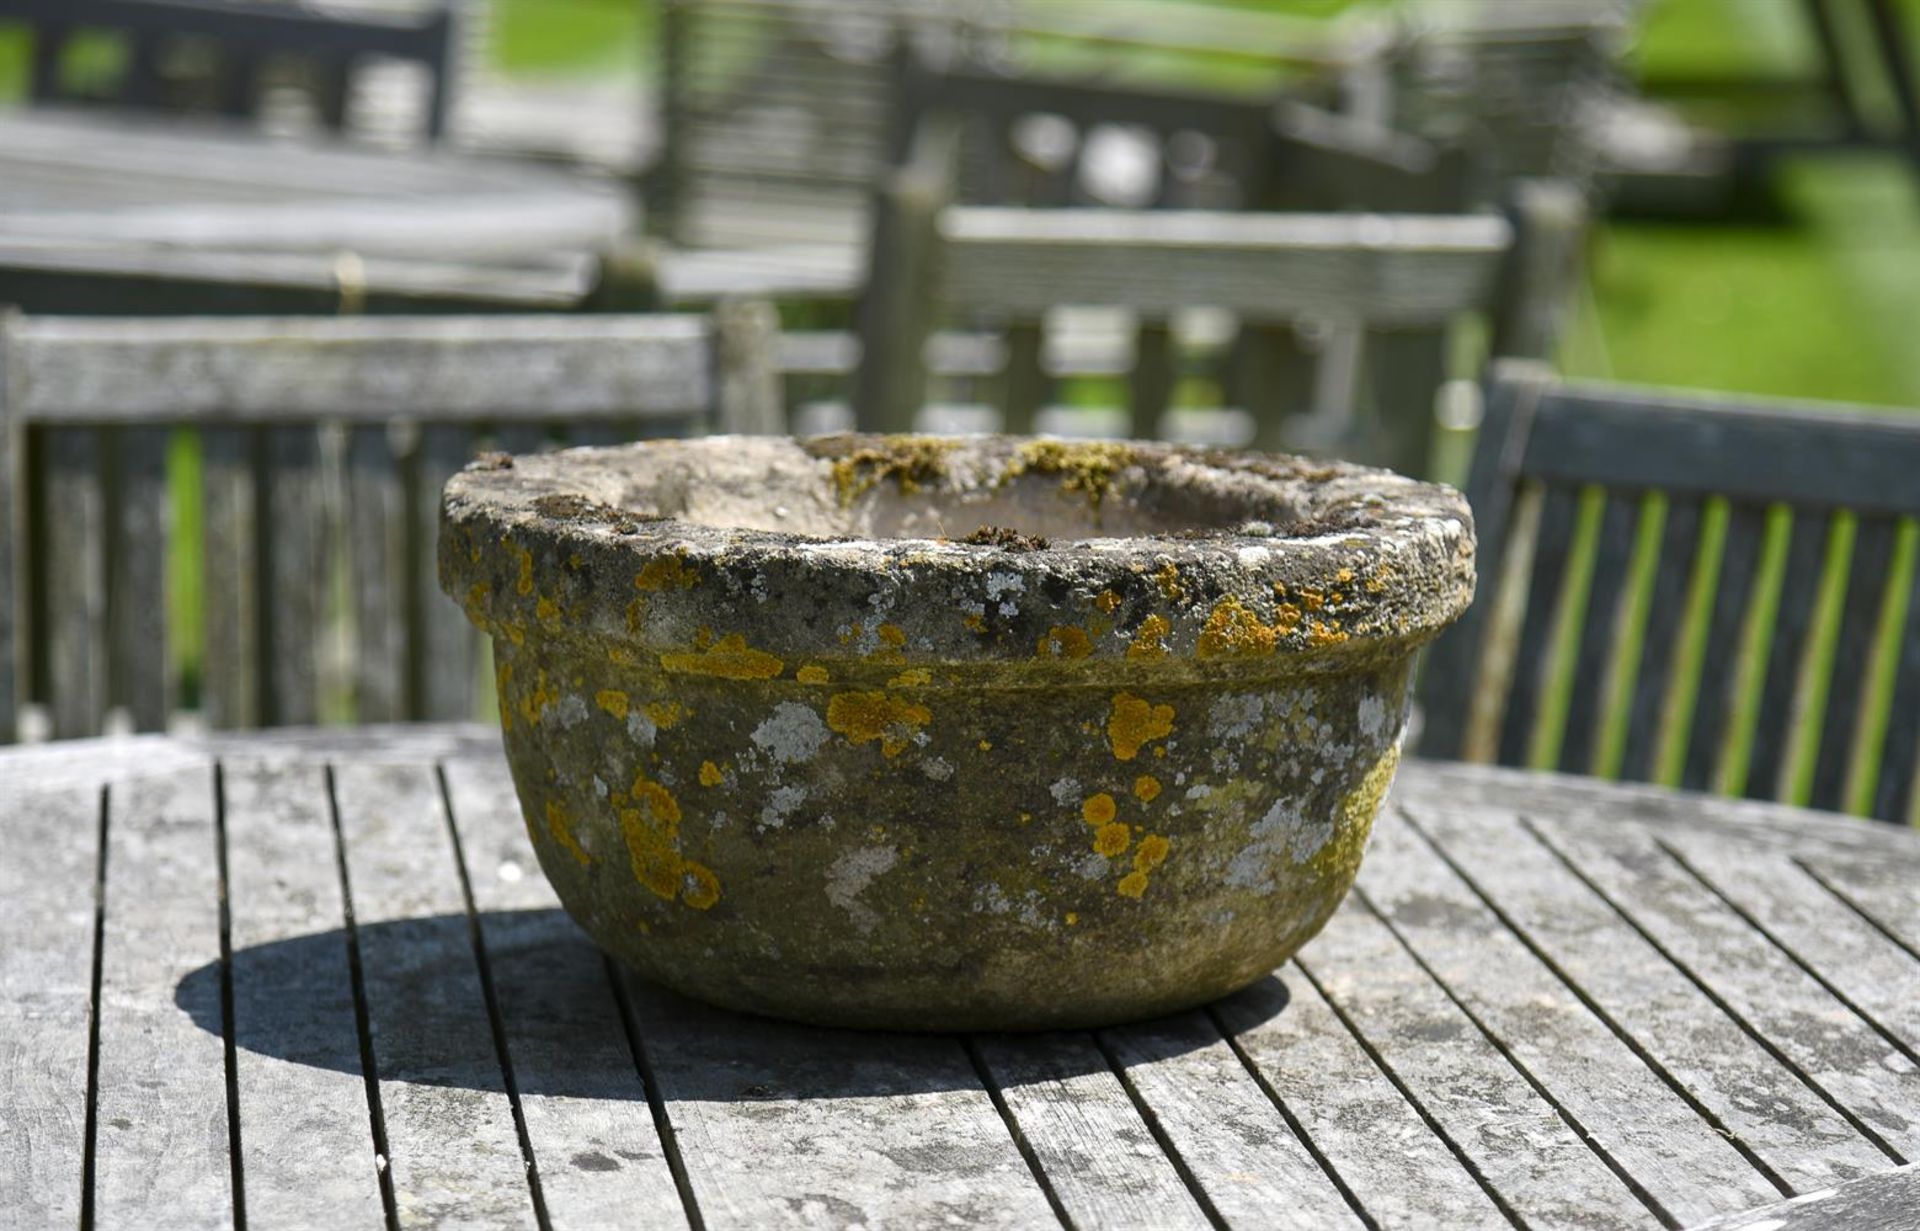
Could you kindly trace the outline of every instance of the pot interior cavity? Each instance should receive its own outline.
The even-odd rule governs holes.
[[[1280,531],[1301,521],[1300,483],[1211,466],[1201,459],[1104,443],[1032,442],[1014,451],[958,440],[883,441],[862,445],[859,437],[810,442],[732,438],[626,453],[615,490],[596,497],[628,510],[714,528],[774,532],[824,539],[976,539],[1032,548],[1045,541],[1179,534],[1232,534],[1260,521]]]

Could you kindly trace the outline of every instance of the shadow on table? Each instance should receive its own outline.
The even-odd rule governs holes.
[[[908,1094],[979,1087],[981,1076],[953,1035],[873,1032],[806,1027],[705,1006],[632,976],[614,979],[612,966],[562,911],[540,910],[480,914],[492,993],[520,1094],[601,1099],[645,1097],[635,1043],[669,1099],[755,1101]],[[356,938],[373,1064],[382,1080],[493,1090],[506,1088],[471,929],[464,914],[360,925]],[[364,1071],[348,932],[337,929],[239,949],[232,954],[233,1037],[238,1052],[360,1075]],[[1132,1063],[1178,1055],[1218,1041],[1207,1015],[1195,1012],[1101,1032]],[[1034,1035],[1025,1051],[1040,1058],[1033,1080],[1062,1078],[1108,1067],[1104,1055],[1081,1034]],[[224,1035],[220,962],[193,970],[176,986],[175,1004],[210,1034]],[[1281,1012],[1289,1001],[1285,983],[1271,976],[1233,998],[1234,1021],[1263,1020]]]

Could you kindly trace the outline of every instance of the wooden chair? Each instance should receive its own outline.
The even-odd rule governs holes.
[[[1909,416],[1833,406],[1766,404],[1728,397],[1558,382],[1533,365],[1503,365],[1492,377],[1468,491],[1478,526],[1481,594],[1465,618],[1430,650],[1423,673],[1423,755],[1541,766],[1862,811],[1895,823],[1913,819],[1920,722],[1920,585],[1902,578],[1901,558],[1912,560],[1920,498],[1920,424]]]
[[[915,152],[878,193],[869,283],[858,314],[863,359],[855,388],[855,420],[866,430],[907,431],[927,396],[927,341],[946,311],[995,317],[1003,323],[1006,357],[1001,411],[1007,431],[1029,432],[1051,392],[1044,356],[1044,316],[1059,304],[1127,308],[1137,316],[1128,410],[1132,435],[1152,437],[1171,401],[1181,362],[1171,325],[1173,313],[1200,305],[1233,312],[1241,330],[1238,379],[1261,447],[1285,446],[1289,419],[1310,408],[1318,360],[1302,340],[1302,321],[1324,321],[1363,329],[1364,382],[1336,451],[1419,474],[1428,464],[1437,392],[1449,375],[1449,329],[1477,311],[1492,316],[1495,354],[1545,355],[1551,342],[1585,218],[1576,194],[1547,182],[1533,183],[1514,224],[1492,212],[1450,215],[1293,214],[1058,209],[1028,210],[949,206],[954,127],[928,124],[916,138]]]
[[[482,445],[527,452],[558,438],[579,444],[702,430],[782,431],[772,352],[776,325],[766,304],[732,303],[701,316],[80,319],[0,315],[0,743],[14,739],[23,702],[44,701],[56,737],[99,733],[110,707],[124,707],[141,731],[165,726],[178,698],[169,586],[176,492],[168,454],[185,434],[199,457],[204,613],[200,709],[213,727],[295,724],[349,715],[362,721],[475,716],[478,642],[459,611],[437,591],[432,561],[441,483]]]
[[[450,105],[456,43],[455,5],[446,3],[421,17],[368,11],[349,16],[292,3],[225,0],[0,0],[0,21],[24,22],[32,32],[30,95],[35,102],[103,101],[139,109],[172,109],[185,104],[245,119],[258,115],[264,77],[291,62],[303,66],[320,125],[336,133],[347,128],[350,88],[357,65],[372,57],[413,61],[428,69],[430,84],[424,124],[428,139],[438,139],[445,131]],[[79,91],[65,64],[65,53],[78,34],[109,31],[125,39],[125,67],[103,98]],[[183,77],[168,72],[171,57],[197,53],[204,62]]]

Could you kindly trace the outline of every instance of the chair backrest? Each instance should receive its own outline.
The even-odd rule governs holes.
[[[1005,324],[1004,426],[1027,432],[1051,391],[1043,357],[1043,316],[1058,305],[1094,305],[1130,309],[1138,323],[1132,351],[1129,410],[1133,435],[1153,436],[1181,371],[1169,318],[1180,309],[1209,306],[1233,313],[1241,331],[1237,359],[1256,368],[1233,375],[1262,446],[1280,446],[1287,418],[1310,409],[1318,361],[1302,339],[1302,322],[1323,321],[1362,329],[1367,415],[1352,415],[1353,430],[1336,447],[1348,454],[1417,473],[1427,465],[1436,393],[1450,372],[1449,331],[1457,319],[1480,311],[1495,316],[1495,340],[1544,347],[1583,216],[1577,203],[1543,185],[1522,231],[1540,238],[1538,246],[1514,249],[1515,226],[1495,213],[1447,215],[1304,214],[949,207],[953,127],[928,124],[917,136],[913,155],[878,193],[869,283],[859,313],[863,360],[855,391],[855,420],[868,430],[907,430],[927,394],[926,343],[944,309],[996,316]]]
[[[455,6],[449,2],[419,16],[373,11],[344,14],[293,3],[248,3],[235,0],[0,0],[0,19],[24,20],[32,30],[30,93],[36,102],[91,101],[97,97],[76,91],[66,63],[66,52],[78,34],[107,31],[125,39],[125,66],[104,101],[132,108],[161,109],[187,102],[239,118],[257,115],[265,73],[290,61],[305,65],[317,119],[333,132],[346,128],[352,76],[358,64],[374,56],[423,64],[431,77],[424,126],[430,139],[443,135],[450,105],[456,43]],[[189,100],[170,87],[169,59],[198,54],[184,94],[206,94]]]
[[[177,648],[202,643],[198,708],[219,727],[289,724],[350,716],[363,721],[474,717],[479,676],[476,638],[456,608],[437,592],[432,562],[441,484],[482,446],[511,451],[705,430],[783,431],[773,359],[778,327],[767,304],[731,303],[703,316],[80,319],[0,316],[0,743],[13,738],[23,702],[45,701],[55,736],[97,734],[110,707],[124,706],[138,730],[162,728],[178,704]],[[200,543],[182,542],[174,513],[198,508]],[[197,622],[179,600],[197,592],[203,615]],[[197,558],[197,577],[175,571]]]
[[[1920,701],[1920,571],[1913,567],[1920,489],[1920,420],[1837,406],[1767,404],[1727,397],[1557,382],[1534,365],[1504,365],[1492,377],[1468,491],[1478,527],[1481,594],[1465,618],[1429,651],[1421,683],[1426,712],[1422,754],[1589,772],[1856,811],[1897,822],[1913,818]]]

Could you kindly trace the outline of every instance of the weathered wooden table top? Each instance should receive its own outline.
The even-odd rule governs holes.
[[[1234,998],[1175,1018],[1089,1033],[1013,1037],[889,1036],[812,1030],[723,1014],[663,993],[612,968],[561,913],[534,863],[496,740],[480,729],[419,727],[185,741],[148,737],[0,751],[0,1226],[686,1226],[1457,1227],[1920,1226],[1920,1044],[1920,835],[1805,812],[1477,768],[1409,765],[1381,820],[1356,893],[1299,960]]]
[[[352,251],[395,257],[535,261],[557,252],[594,248],[631,229],[633,207],[618,184],[531,165],[434,151],[387,152],[335,140],[274,140],[242,125],[61,108],[0,110],[0,242],[12,246],[178,246],[258,251]]]

